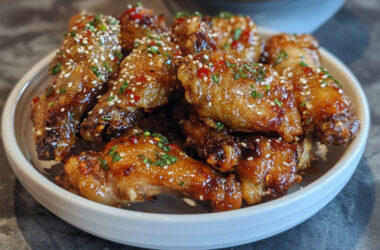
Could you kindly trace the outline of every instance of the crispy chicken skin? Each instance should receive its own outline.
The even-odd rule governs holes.
[[[281,79],[271,67],[255,63],[254,64],[242,63],[233,56],[221,51],[206,51],[194,57],[190,56],[186,57],[179,66],[177,75],[185,90],[185,98],[193,107],[201,119],[210,119],[216,122],[220,122],[227,126],[231,131],[252,132],[271,132],[277,133],[284,137],[287,141],[293,141],[297,135],[302,134],[302,130],[300,118],[297,108],[295,106],[295,100],[292,93],[292,89],[285,80]]]
[[[109,16],[85,14],[79,14],[71,18],[70,23],[69,31],[65,36],[59,51],[51,62],[50,69],[53,78],[46,90],[42,95],[33,99],[32,108],[32,118],[34,126],[34,137],[39,160],[55,160],[60,161],[68,157],[75,144],[75,135],[77,126],[81,117],[93,102],[95,97],[103,88],[107,80],[118,68],[121,46],[119,45],[120,27],[117,20]]]
[[[186,138],[186,145],[196,151],[199,157],[206,159],[207,163],[219,171],[225,172],[232,171],[237,175],[238,179],[242,186],[243,199],[250,205],[257,203],[265,199],[272,199],[284,195],[291,186],[302,179],[299,173],[303,170],[310,166],[312,158],[310,141],[306,139],[295,143],[288,143],[278,138],[270,138],[262,136],[244,135],[238,137],[230,135],[223,128],[219,129],[212,128],[203,123],[191,114],[188,119],[183,120],[181,123],[182,130]]]
[[[176,85],[176,81],[175,67],[172,61],[177,52],[169,36],[161,34],[160,36],[153,34],[148,37],[135,40],[139,45],[122,61],[118,78],[111,84],[107,93],[101,96],[98,102],[80,126],[80,134],[82,138],[88,141],[97,141],[119,136],[124,132],[133,127],[135,122],[135,114],[138,109],[150,110],[166,104],[169,101],[170,93]]]
[[[258,34],[256,25],[251,18],[246,16],[236,15],[226,12],[222,12],[217,16],[212,18],[211,22],[212,26],[212,29],[217,35],[216,39],[217,47],[226,51],[230,51],[235,57],[251,62],[257,62],[260,60],[261,48],[261,39]]]
[[[65,164],[63,173],[56,178],[56,182],[68,189],[76,192],[86,198],[102,203],[112,205],[121,205],[132,202],[141,202],[161,193],[174,193],[200,201],[209,202],[213,211],[222,211],[240,208],[242,204],[242,198],[240,185],[232,174],[225,178],[211,169],[205,164],[189,157],[174,144],[170,144],[166,138],[161,135],[145,132],[114,140],[107,144],[102,152],[83,152],[79,155],[71,157]]]
[[[342,87],[325,68],[320,67],[317,41],[310,35],[291,35],[283,34],[272,37],[268,42],[266,46],[266,61],[272,64],[279,73],[288,79],[293,86],[296,99],[297,106],[302,116],[302,122],[306,134],[315,135],[321,141],[326,144],[343,144],[352,140],[355,136],[360,126],[360,122],[355,113],[352,105],[348,97],[346,96]]]
[[[134,6],[129,5],[126,11],[119,17],[121,28],[121,32],[122,48],[127,54],[133,50],[134,46],[135,39],[141,39],[149,34],[157,34],[169,31],[165,23],[165,19],[163,15],[158,15],[151,9],[144,8],[140,3]]]
[[[172,34],[174,43],[179,46],[184,55],[191,55],[199,53],[204,50],[215,50],[217,47],[214,39],[216,38],[217,34],[212,31],[210,26],[205,22],[204,22],[200,16],[178,16],[174,21],[172,28]]]

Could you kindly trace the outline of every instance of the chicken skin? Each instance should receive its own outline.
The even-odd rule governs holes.
[[[314,135],[321,141],[326,144],[345,144],[352,140],[355,136],[360,126],[360,122],[357,117],[350,101],[339,82],[324,68],[320,67],[318,48],[318,42],[310,35],[291,35],[283,34],[272,37],[268,42],[266,46],[265,60],[273,65],[279,74],[287,78],[293,86],[297,105],[302,117],[302,123],[306,134]]]
[[[134,6],[129,5],[127,10],[120,16],[121,33],[122,47],[124,52],[129,53],[133,50],[136,39],[141,39],[149,34],[157,34],[169,31],[165,23],[165,19],[163,15],[157,15],[153,10],[145,8],[140,4],[138,4]]]
[[[230,51],[235,57],[245,60],[249,62],[257,62],[260,60],[261,48],[261,40],[258,34],[256,25],[251,18],[246,16],[236,15],[226,12],[222,12],[217,16],[212,18],[211,22],[212,26],[212,31],[214,31],[217,35],[216,39],[217,47],[226,51]]]
[[[108,139],[119,136],[126,131],[134,126],[136,112],[140,109],[147,111],[165,104],[168,102],[171,92],[176,85],[176,81],[175,67],[172,61],[175,56],[179,54],[174,45],[170,41],[170,37],[163,34],[160,36],[154,34],[144,38],[135,40],[139,45],[122,61],[118,78],[113,82],[106,93],[100,97],[99,101],[80,125],[80,134],[82,138],[88,141],[99,141],[103,139]]]
[[[242,204],[242,198],[240,185],[232,174],[225,178],[211,169],[205,164],[189,157],[174,144],[170,144],[166,137],[147,131],[140,133],[114,140],[107,144],[101,152],[83,152],[79,155],[69,158],[64,167],[63,173],[56,178],[56,182],[66,188],[94,201],[110,205],[121,205],[133,202],[140,202],[150,199],[154,196],[163,193],[174,193],[210,204],[213,211],[222,211],[240,208]]]
[[[291,87],[285,80],[281,79],[271,67],[256,63],[250,64],[241,62],[231,55],[220,51],[205,51],[195,57],[189,56],[184,59],[178,69],[177,75],[185,90],[185,98],[192,106],[201,119],[208,119],[215,123],[218,122],[222,123],[229,129],[233,131],[248,132],[256,132],[277,133],[282,136],[288,141],[294,141],[295,137],[302,134],[302,130],[300,116],[296,107],[294,98]]]
[[[82,116],[92,104],[95,98],[102,90],[106,82],[118,69],[121,48],[119,39],[120,35],[120,29],[119,22],[114,18],[109,16],[85,14],[79,14],[70,19],[69,31],[65,36],[61,46],[50,66],[50,72],[53,76],[52,80],[43,94],[33,99],[32,108],[32,118],[34,126],[34,137],[39,160],[52,160],[61,161],[68,157],[74,147],[76,130]]]

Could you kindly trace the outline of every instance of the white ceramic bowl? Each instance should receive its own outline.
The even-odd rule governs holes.
[[[54,53],[47,56],[34,66],[17,84],[11,93],[4,108],[2,120],[2,134],[4,147],[10,164],[18,179],[30,194],[41,204],[59,217],[71,224],[85,231],[103,238],[118,242],[142,247],[161,248],[211,248],[224,247],[256,241],[277,234],[294,226],[309,218],[323,207],[337,195],[351,177],[363,153],[368,135],[370,120],[368,104],[362,89],[358,81],[342,62],[325,50],[321,48],[322,63],[344,86],[346,93],[351,97],[361,122],[361,128],[355,140],[334,161],[319,163],[320,173],[316,175],[308,174],[301,184],[303,188],[296,188],[290,193],[278,199],[261,204],[232,211],[215,213],[178,215],[139,212],[102,205],[73,194],[57,186],[44,175],[44,168],[51,166],[52,162],[43,162],[36,160],[33,143],[30,118],[30,106],[31,98],[41,93],[49,80],[48,71],[48,64]],[[266,30],[260,30],[263,37],[267,37],[273,33]]]

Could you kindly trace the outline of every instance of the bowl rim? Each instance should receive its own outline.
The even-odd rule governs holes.
[[[20,79],[11,92],[4,106],[2,117],[2,136],[4,149],[12,169],[16,168],[19,174],[28,178],[33,184],[55,196],[58,196],[62,201],[73,204],[83,209],[98,213],[106,214],[110,216],[117,216],[121,218],[134,220],[138,217],[139,220],[147,222],[158,222],[163,221],[177,223],[191,223],[195,220],[202,220],[202,222],[211,222],[228,219],[233,220],[248,214],[258,214],[265,213],[273,209],[278,209],[303,198],[311,194],[319,186],[324,182],[328,182],[345,169],[345,166],[360,154],[361,145],[366,143],[369,131],[370,123],[370,116],[368,102],[364,92],[358,80],[348,68],[337,58],[325,49],[320,48],[321,55],[329,58],[343,74],[347,76],[352,81],[358,101],[362,105],[356,107],[358,113],[361,113],[361,126],[359,132],[356,137],[351,143],[339,161],[323,175],[319,178],[301,189],[271,201],[239,209],[221,212],[198,214],[173,214],[151,213],[127,210],[110,206],[95,202],[72,193],[60,187],[41,174],[37,170],[28,160],[21,151],[16,139],[15,122],[15,114],[18,103],[21,97],[30,84],[31,80],[41,72],[46,66],[54,55],[56,51],[50,53],[42,59],[35,65]],[[259,32],[263,35],[273,35],[279,33],[274,31],[262,28],[259,28]],[[17,166],[13,166],[12,162],[15,162]]]

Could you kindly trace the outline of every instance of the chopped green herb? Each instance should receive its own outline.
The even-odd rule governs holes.
[[[142,134],[145,136],[150,136],[152,134],[148,131],[146,131]]]
[[[111,96],[107,99],[108,101],[109,102],[113,100],[114,100],[115,96],[113,95]]]
[[[275,63],[274,62],[274,66],[276,66],[282,62],[283,60],[288,58],[288,54],[284,51],[281,51],[278,56]]]
[[[235,73],[234,76],[234,80],[238,80],[240,78],[240,74],[239,73]]]
[[[309,66],[304,62],[302,61],[298,63],[300,64],[298,65],[305,67]]]
[[[121,52],[117,51],[116,50],[115,54],[118,59],[122,59],[123,58],[123,54]]]
[[[136,5],[138,7],[142,7],[142,6],[141,2],[137,2]]]
[[[98,68],[93,66],[92,65],[91,69],[94,74],[98,77],[101,75],[98,71]]]
[[[261,93],[257,93],[257,91],[255,89],[254,85],[251,85],[252,90],[251,95],[254,99],[259,98],[260,98],[264,95]]]
[[[101,16],[100,15],[96,15],[94,18],[94,24],[101,23]]]
[[[118,23],[118,20],[114,18],[112,18],[109,22],[109,24],[114,25]]]
[[[270,91],[271,88],[270,85],[265,85],[265,89],[266,91]]]
[[[160,141],[157,143],[157,145],[159,148],[163,148],[164,144]]]
[[[218,16],[218,17],[223,18],[230,18],[234,16],[235,15],[227,11],[221,11]]]
[[[50,86],[47,90],[45,96],[48,97],[49,97],[53,89],[53,86]]]
[[[73,120],[74,118],[75,113],[74,115],[74,113],[70,113],[69,117],[71,117],[69,118]]]
[[[62,65],[61,63],[57,63],[56,65],[52,67],[52,69],[51,73],[54,75],[58,74],[60,71],[60,69]]]
[[[307,118],[309,119],[305,119],[307,120],[305,121],[308,126],[312,121],[312,118]]]
[[[301,102],[300,106],[303,107],[306,105],[306,101],[305,100]]]
[[[116,162],[121,160],[122,159],[120,155],[119,155],[117,151],[115,151],[117,147],[117,145],[113,146],[109,152],[107,153],[112,156],[112,162]]]
[[[215,124],[217,129],[217,131],[221,131],[222,130],[225,128],[224,124],[220,122],[216,122]]]
[[[61,89],[60,88],[59,93],[66,93],[66,89]]]
[[[178,185],[183,186],[184,185],[184,181],[183,181],[179,183],[178,184]]]
[[[109,167],[107,164],[107,161],[99,157],[98,158],[98,159],[100,163],[104,170],[108,171]]]
[[[113,71],[112,67],[109,67],[107,70],[108,73],[112,73]]]
[[[323,81],[321,84],[322,88],[323,87],[327,86],[328,82],[327,81]]]
[[[327,75],[327,77],[335,82],[338,86],[338,87],[342,87],[342,85],[334,78],[332,76],[325,68],[321,67],[318,68],[324,73],[322,74]],[[327,81],[326,84],[327,86]]]
[[[224,50],[229,51],[231,50],[231,44],[227,42],[227,43],[224,44],[223,47]]]
[[[147,50],[148,54],[149,53],[159,54],[160,53],[158,47],[154,45],[153,46],[149,46]]]
[[[102,24],[101,26],[100,24],[100,30],[102,31],[106,31],[107,29],[107,27],[106,26]]]
[[[138,48],[140,44],[138,42],[134,42],[134,47],[137,48]]]
[[[200,12],[196,11],[194,14],[194,16],[202,17],[203,16]]]
[[[168,146],[166,144],[164,147],[163,145],[163,150],[166,152],[168,152],[172,149]]]
[[[275,98],[274,101],[276,103],[278,107],[282,107],[283,104],[279,99]]]
[[[235,31],[234,36],[234,40],[236,41],[237,39],[238,41],[242,33],[242,29],[241,28],[237,28]]]
[[[121,87],[119,89],[119,94],[121,94],[126,90],[124,89],[128,88],[128,81],[125,81]]]
[[[52,103],[51,101],[48,105],[49,107],[53,107],[54,105],[53,101]]]
[[[111,121],[112,120],[111,117],[104,117],[103,120],[106,121]]]
[[[231,63],[227,61],[225,62],[227,66],[228,67],[229,67],[233,68],[237,66],[237,65]]]
[[[219,73],[215,75],[212,75],[212,78],[213,82],[218,84],[220,81],[220,74]]]
[[[177,13],[176,18],[183,18],[183,17],[187,18],[191,16],[190,13],[189,13],[185,11],[183,12],[181,12]]]
[[[72,31],[70,31],[70,35],[71,37],[75,37],[76,36],[76,32]]]
[[[164,136],[158,133],[152,133],[153,138],[154,137],[156,137],[160,140],[159,141],[165,144],[169,144],[169,143],[168,139]]]

